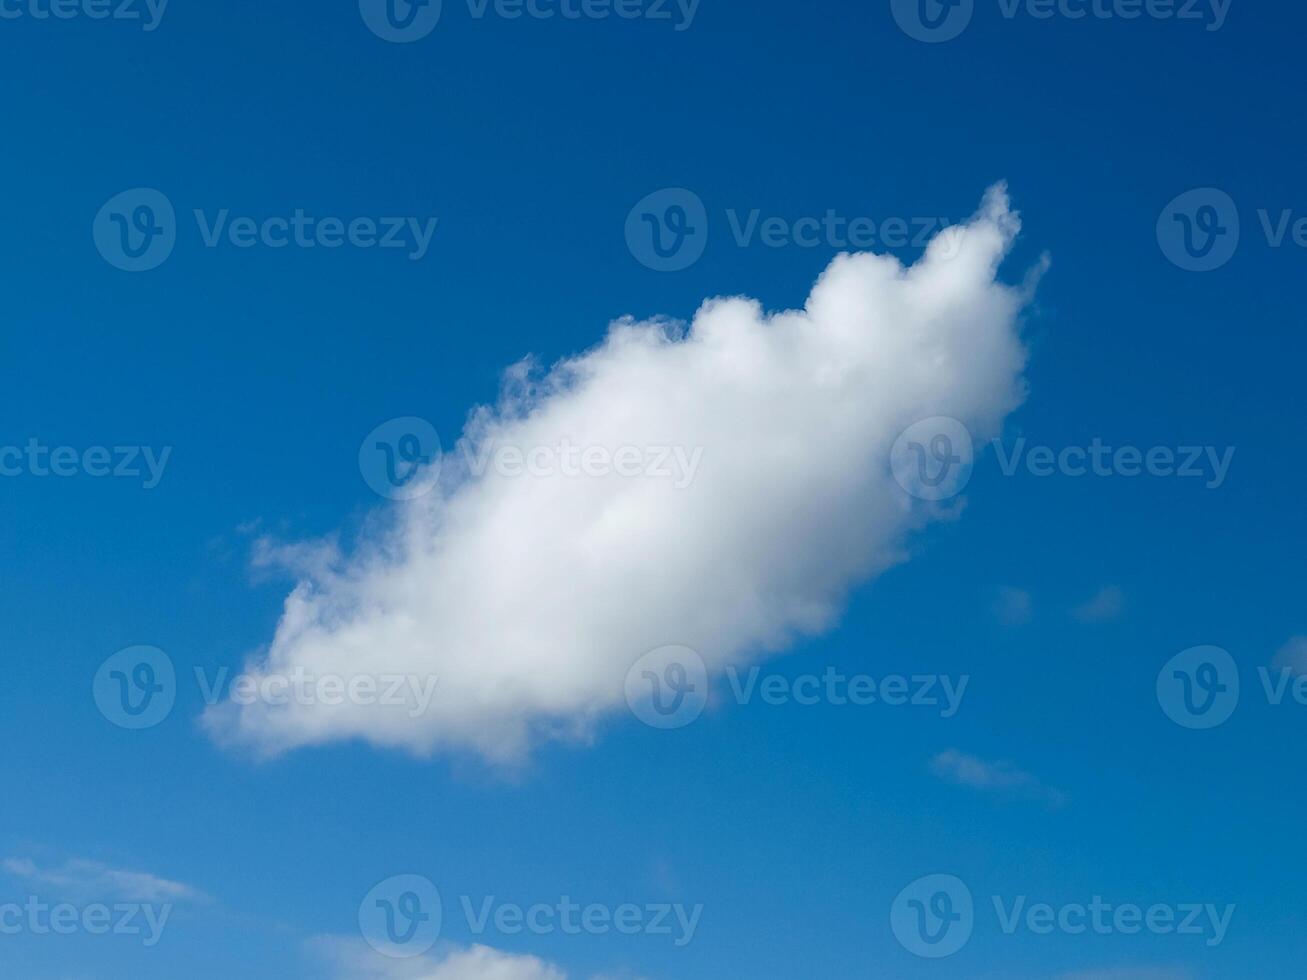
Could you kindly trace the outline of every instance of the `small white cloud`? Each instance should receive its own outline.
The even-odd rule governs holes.
[[[1082,622],[1089,623],[1099,623],[1111,621],[1119,617],[1124,610],[1125,598],[1122,589],[1114,585],[1109,585],[1102,589],[1090,599],[1073,610],[1073,616]]]
[[[1017,626],[1027,624],[1033,616],[1033,599],[1028,591],[1013,587],[1000,587],[993,607],[994,614],[1002,624],[1009,626]]]
[[[963,753],[955,749],[950,749],[934,757],[930,764],[932,772],[943,780],[982,791],[1005,791],[1037,797],[1055,806],[1063,805],[1067,800],[1066,794],[1059,790],[1046,786],[1035,776],[1006,761],[993,762]]]
[[[520,762],[543,739],[590,737],[601,718],[623,706],[626,670],[651,649],[676,644],[696,649],[713,676],[834,626],[849,590],[904,559],[907,535],[958,510],[908,497],[890,472],[889,452],[903,430],[927,418],[952,417],[983,447],[1024,396],[1025,351],[1017,327],[1031,290],[999,282],[997,270],[1020,228],[1003,187],[995,187],[971,222],[942,231],[914,266],[871,253],[838,256],[821,275],[803,309],[771,313],[745,297],[705,302],[687,329],[661,321],[615,323],[603,343],[539,376],[521,368],[509,371],[499,406],[474,411],[458,452],[447,452],[435,491],[392,506],[347,554],[328,546],[260,550],[259,560],[287,560],[299,573],[265,658],[248,666],[258,677],[400,675],[439,679],[427,710],[321,701],[216,705],[204,717],[213,737],[267,754],[351,737],[424,755],[436,749],[471,749],[498,763]],[[613,458],[631,446],[651,457],[669,446],[694,462],[694,477],[684,484],[650,473],[582,477],[557,471],[521,477],[470,465],[496,446],[551,450],[562,445],[595,448]],[[688,474],[673,455],[658,467]]]
[[[74,896],[130,902],[157,903],[206,900],[204,893],[188,885],[144,872],[116,868],[101,862],[82,859],[70,859],[56,867],[43,868],[28,858],[11,857],[0,861],[0,868],[12,876],[33,882],[43,887],[60,890]]]
[[[306,944],[309,952],[327,965],[334,980],[567,980],[566,972],[533,956],[510,954],[480,945],[463,948],[449,946],[434,955],[407,959],[398,959],[380,955],[359,941],[336,937],[319,937]]]
[[[1294,674],[1307,675],[1307,636],[1293,636],[1277,652],[1274,659],[1274,666],[1291,670]]]

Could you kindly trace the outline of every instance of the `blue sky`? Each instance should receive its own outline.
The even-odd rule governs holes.
[[[1307,707],[1262,688],[1307,667],[1302,573],[1301,269],[1302,13],[1291,7],[1194,5],[1194,18],[1104,16],[1127,7],[962,5],[957,37],[929,44],[898,25],[914,8],[882,1],[825,8],[727,0],[626,6],[642,16],[518,17],[449,0],[429,36],[394,44],[371,31],[358,5],[172,4],[138,19],[43,15],[46,0],[6,0],[0,72],[6,83],[3,380],[0,636],[8,671],[1,721],[9,803],[0,810],[0,903],[171,907],[157,944],[134,934],[39,935],[27,914],[0,919],[0,966],[13,977],[460,977],[490,974],[465,951],[488,946],[507,980],[552,976],[693,980],[724,975],[1173,980],[1289,976],[1307,953],[1299,741]],[[389,746],[371,715],[305,711],[292,738],[251,713],[254,748],[222,738],[197,681],[263,662],[296,582],[323,582],[321,539],[338,534],[344,556],[379,540],[399,506],[377,494],[373,430],[393,419],[425,419],[451,458],[471,408],[497,402],[504,370],[531,354],[544,366],[596,347],[617,317],[690,319],[708,296],[754,296],[765,310],[799,309],[857,225],[879,240],[967,221],[1000,180],[1023,222],[997,277],[973,290],[978,305],[1051,260],[1020,311],[988,321],[997,350],[1018,330],[1028,356],[1014,377],[961,356],[961,375],[935,395],[977,387],[974,469],[940,514],[887,478],[822,480],[830,453],[862,454],[782,409],[757,433],[763,405],[787,405],[789,375],[743,372],[689,391],[775,451],[718,520],[655,536],[659,510],[622,512],[612,555],[652,554],[647,583],[610,602],[604,564],[540,563],[531,548],[468,549],[468,575],[433,581],[410,561],[405,581],[462,600],[440,625],[507,602],[471,586],[502,578],[558,616],[497,615],[523,644],[573,628],[577,648],[681,603],[661,640],[609,653],[619,684],[583,659],[504,680],[492,645],[465,647],[510,693],[457,729],[399,723]],[[758,626],[701,630],[738,641],[730,654],[706,649],[712,697],[691,724],[660,731],[627,711],[619,676],[645,649],[688,642],[722,582],[737,575],[764,608],[827,586],[834,605],[821,630],[784,620],[772,653]],[[1202,935],[1003,931],[1018,897],[1032,903],[1235,907],[1218,943]],[[968,678],[956,712],[909,704],[776,703],[734,692],[756,664],[764,675]],[[702,909],[692,936],[476,928],[462,908],[555,904]],[[409,959],[374,953],[359,917],[375,886],[402,874],[428,879],[444,900],[439,942]],[[111,655],[140,645],[159,649],[177,676],[168,717],[137,731],[97,705]],[[948,957],[921,956],[896,932],[911,884],[934,874],[963,882],[975,901],[968,940]],[[1190,728],[1169,660],[1199,645],[1229,652],[1239,701],[1222,725]],[[1087,448],[1098,444],[1198,456],[1199,477],[1140,473],[1118,458],[1103,475],[1042,472],[1031,447]],[[112,215],[134,222],[144,187],[174,208],[172,252],[149,272],[115,268]],[[339,247],[239,247],[226,232],[296,216],[377,223]],[[673,574],[742,515],[771,518],[709,578]],[[650,268],[647,213],[671,236],[680,208],[701,239],[675,272]],[[1202,653],[1176,667],[1207,688],[1229,708],[1231,668]],[[25,447],[75,449],[71,476],[48,475]],[[892,550],[903,560],[873,574],[843,567]],[[525,404],[585,408],[547,385]],[[819,522],[789,520],[806,499],[830,501]],[[687,501],[716,478],[711,442]],[[924,239],[887,248],[905,264],[920,258]],[[532,528],[591,513],[546,508]],[[1222,244],[1183,243],[1185,221]],[[504,747],[522,715],[528,744]],[[392,216],[399,248],[379,247]],[[512,488],[559,486],[527,475]]]

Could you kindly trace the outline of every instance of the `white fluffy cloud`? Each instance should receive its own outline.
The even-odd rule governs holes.
[[[565,972],[533,956],[510,954],[480,945],[463,948],[450,947],[437,954],[411,959],[388,958],[372,952],[359,942],[335,937],[322,937],[309,943],[309,951],[327,964],[335,980],[568,980]]]
[[[1001,284],[996,271],[1020,226],[1002,187],[995,187],[970,222],[942,231],[915,265],[868,253],[838,256],[822,274],[803,309],[768,314],[752,299],[730,298],[705,302],[686,329],[666,322],[617,321],[601,344],[537,377],[520,366],[510,371],[500,404],[473,412],[462,444],[470,453],[447,453],[438,488],[425,497],[392,506],[384,530],[375,529],[348,555],[314,552],[289,598],[266,656],[249,667],[257,676],[406,674],[439,678],[427,710],[351,703],[223,703],[205,717],[215,736],[268,753],[348,737],[418,752],[463,747],[500,762],[520,759],[540,738],[584,736],[623,699],[625,673],[645,651],[671,643],[699,650],[711,673],[750,660],[831,626],[849,589],[902,559],[905,534],[949,510],[908,497],[891,476],[887,455],[898,434],[918,420],[943,415],[961,420],[977,440],[991,438],[1022,397],[1025,359],[1017,324],[1029,291]],[[488,447],[558,447],[600,447],[615,460],[621,447],[675,447],[703,454],[691,484],[655,475],[570,476],[559,471],[518,477],[492,466],[478,475],[466,462]]]

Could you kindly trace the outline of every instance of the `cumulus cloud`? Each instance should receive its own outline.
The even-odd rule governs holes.
[[[321,937],[308,943],[309,952],[325,963],[335,980],[568,980],[565,972],[533,956],[508,954],[479,944],[465,948],[448,947],[436,954],[409,959],[397,959],[379,955],[360,942],[336,937]]]
[[[0,862],[0,868],[10,875],[71,896],[119,901],[155,903],[206,899],[202,892],[188,885],[148,873],[114,867],[97,861],[73,858],[53,867],[44,867],[27,857],[9,857]]]
[[[1063,805],[1067,799],[1066,794],[1043,784],[1038,778],[1007,761],[991,762],[950,748],[931,759],[931,770],[938,777],[952,783],[984,791],[1007,791],[1040,798],[1055,806]]]
[[[588,738],[599,719],[622,703],[625,673],[643,653],[673,643],[696,649],[713,676],[831,627],[850,588],[904,559],[907,533],[959,509],[910,497],[892,477],[887,457],[897,436],[920,419],[954,417],[980,442],[998,435],[1004,418],[1022,400],[1025,357],[1017,326],[1032,285],[1005,286],[996,273],[1020,226],[1002,187],[995,187],[971,221],[942,231],[913,266],[875,254],[839,255],[821,275],[803,309],[771,313],[745,297],[709,300],[687,325],[619,320],[599,345],[542,373],[525,364],[509,370],[499,404],[473,411],[457,452],[448,454],[433,492],[389,507],[384,521],[348,550],[304,549],[288,554],[299,577],[266,653],[246,668],[259,678],[305,671],[349,677],[396,673],[439,678],[427,710],[346,703],[218,704],[204,718],[214,736],[268,753],[350,737],[424,754],[437,749],[470,749],[495,762],[519,761],[542,738]],[[547,450],[564,445],[596,448],[605,459],[619,460],[622,448],[676,447],[699,462],[690,482],[647,471],[583,476],[540,469],[524,475],[469,463],[503,447]]]

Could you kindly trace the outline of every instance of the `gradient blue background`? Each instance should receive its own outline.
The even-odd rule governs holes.
[[[171,3],[157,32],[119,21],[0,21],[4,116],[0,385],[4,444],[175,446],[163,483],[147,493],[131,480],[0,478],[2,853],[85,856],[195,884],[216,901],[177,915],[156,950],[119,938],[0,937],[0,972],[12,977],[320,977],[298,946],[310,935],[355,933],[358,900],[381,877],[425,873],[449,895],[494,894],[506,901],[704,902],[703,925],[687,950],[653,937],[482,937],[493,946],[550,958],[580,977],[623,969],[648,977],[1050,977],[1081,970],[1165,967],[1199,979],[1292,976],[1307,953],[1301,746],[1307,708],[1246,703],[1224,728],[1196,734],[1169,723],[1153,697],[1158,668],[1185,646],[1221,644],[1251,673],[1306,624],[1303,612],[1302,248],[1269,249],[1257,230],[1256,208],[1306,210],[1301,9],[1236,0],[1220,32],[1189,22],[1005,19],[983,0],[968,32],[946,45],[919,44],[897,29],[887,2],[816,4],[704,0],[689,31],[650,21],[477,20],[448,0],[439,28],[420,44],[385,44],[364,27],[355,4]],[[465,758],[422,762],[353,745],[305,751],[264,766],[222,752],[196,729],[200,694],[187,684],[168,723],[140,734],[109,726],[89,696],[94,669],[115,649],[142,642],[165,648],[180,668],[234,666],[270,637],[289,583],[250,575],[246,524],[302,538],[350,526],[378,503],[356,469],[359,440],[381,420],[420,414],[452,437],[471,405],[494,399],[501,369],[528,352],[549,361],[592,345],[619,314],[689,316],[704,296],[745,292],[773,308],[799,305],[834,249],[735,247],[723,212],[965,218],[994,180],[1007,179],[1026,228],[1005,273],[1015,281],[1046,250],[1054,260],[1028,324],[1030,397],[1008,429],[1037,443],[1238,446],[1231,477],[1218,492],[1184,480],[1001,477],[991,455],[978,466],[964,518],[915,540],[913,560],[856,593],[838,630],[798,649],[777,669],[972,674],[964,709],[950,721],[907,708],[726,706],[670,736],[615,715],[593,748],[553,746],[510,781]],[[1002,936],[987,906],[969,947],[943,964],[916,960],[889,933],[888,905],[906,882],[936,870],[961,875],[979,896],[1029,894],[1032,901],[1237,902],[1239,911],[1221,948],[1181,937]],[[441,225],[423,262],[386,251],[202,248],[190,209],[252,215],[438,215]],[[162,189],[183,217],[178,249],[159,270],[129,276],[101,260],[90,222],[110,196],[138,185]],[[622,233],[628,209],[647,192],[683,185],[705,200],[713,230],[703,260],[681,273],[656,274],[632,259]],[[1221,271],[1189,274],[1166,262],[1153,233],[1158,214],[1176,194],[1210,184],[1239,201],[1245,241]],[[1062,808],[941,783],[927,762],[948,748],[1014,762],[1070,796]],[[1112,624],[1079,624],[1067,611],[1110,582],[1125,590],[1126,612]],[[1000,586],[1029,589],[1035,617],[1021,628],[998,623],[991,607]],[[28,893],[24,882],[0,877],[0,899]],[[446,938],[472,941],[451,915]]]

